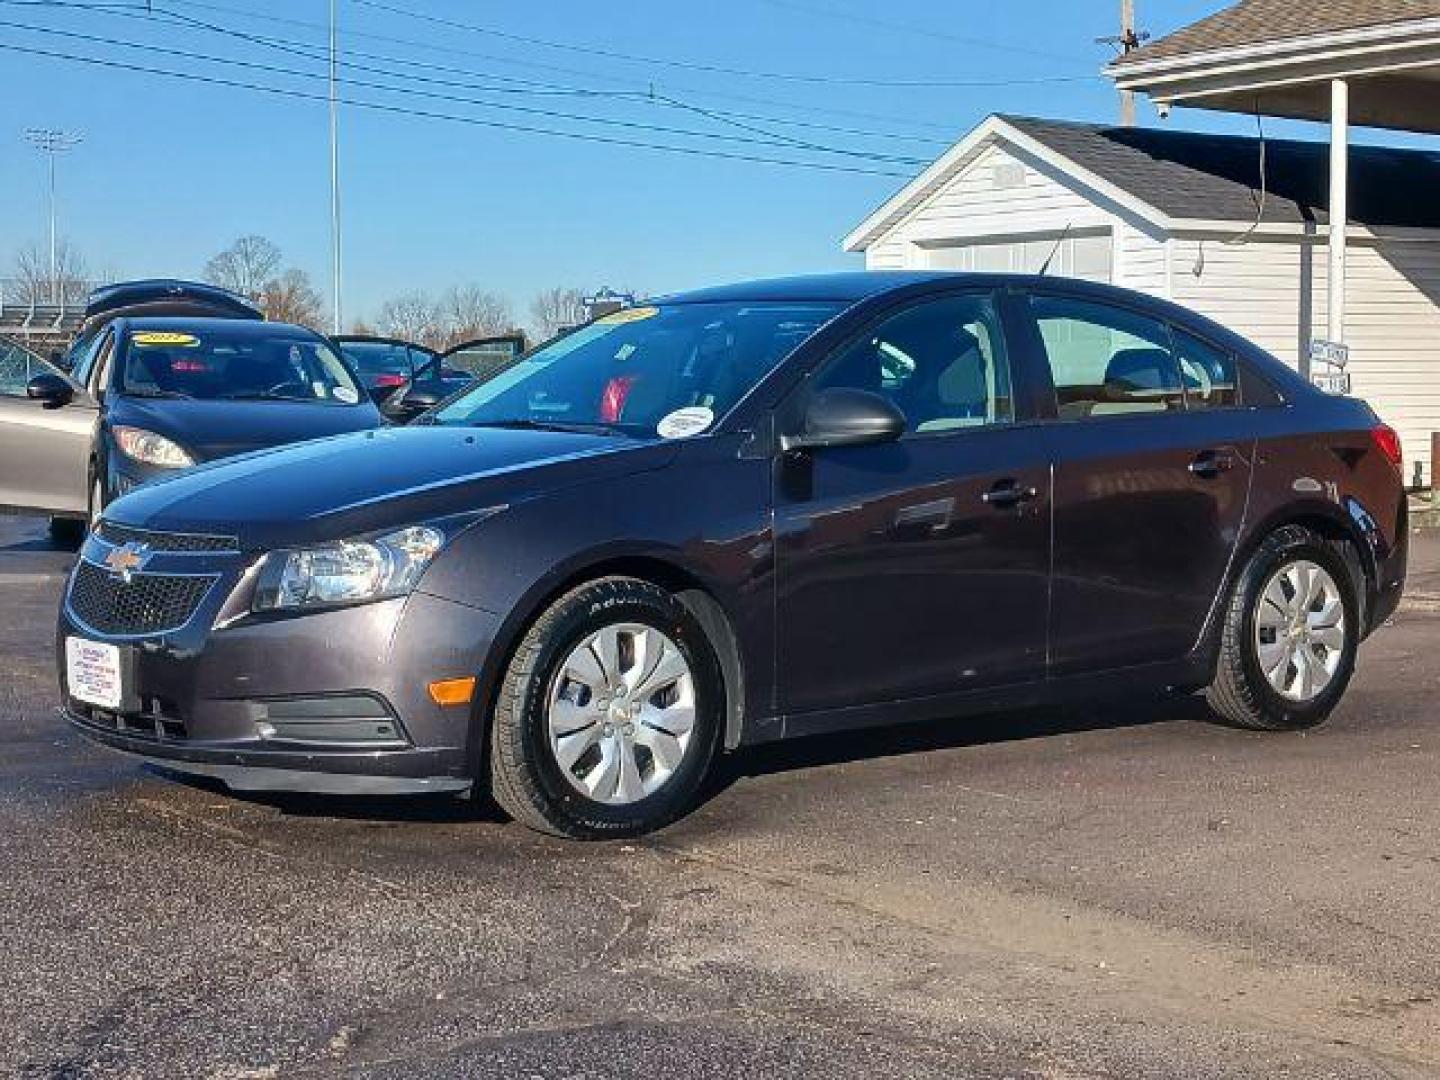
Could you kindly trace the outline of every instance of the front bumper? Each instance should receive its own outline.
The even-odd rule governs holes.
[[[479,674],[499,621],[490,613],[422,593],[381,602],[297,615],[250,615],[250,594],[261,557],[236,553],[156,553],[136,579],[167,574],[213,575],[214,583],[182,626],[140,635],[98,631],[76,612],[78,600],[68,585],[60,613],[56,643],[64,715],[76,729],[94,741],[179,771],[217,778],[236,790],[287,790],[365,794],[464,790],[473,784],[471,707],[439,707],[427,694],[430,682]],[[113,644],[121,650],[125,690],[119,709],[108,710],[77,701],[66,686],[65,641],[71,636]],[[93,533],[82,551],[82,560],[100,564],[113,545]]]

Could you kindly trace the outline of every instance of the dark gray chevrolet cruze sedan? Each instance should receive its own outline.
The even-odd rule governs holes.
[[[1360,641],[1396,607],[1406,571],[1406,513],[1397,440],[1362,401],[1326,396],[1252,344],[1172,304],[1101,286],[1017,276],[852,274],[740,285],[683,295],[608,316],[550,344],[406,428],[346,435],[203,466],[118,499],[88,538],[65,593],[57,644],[65,712],[85,735],[180,770],[218,777],[234,788],[370,792],[461,791],[479,783],[522,823],[577,838],[628,835],[665,824],[692,803],[717,753],[765,740],[1107,692],[1163,688],[1204,692],[1222,718],[1251,728],[1294,729],[1324,720],[1348,685]]]

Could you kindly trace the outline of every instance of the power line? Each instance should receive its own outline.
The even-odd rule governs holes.
[[[358,30],[343,30],[341,36],[377,41],[493,63],[595,79],[613,84],[634,85],[635,79],[527,59],[523,60],[426,41]],[[690,95],[784,109],[814,115],[825,115],[890,123],[950,133],[953,125],[890,114],[809,104],[672,84],[672,88]],[[170,0],[187,7],[233,15],[253,20],[262,18],[252,11],[202,0]],[[62,0],[28,0],[29,3],[47,6],[114,8],[117,14],[146,14],[139,4],[120,4],[66,3]],[[326,28],[315,22],[268,14],[262,17],[265,22],[314,30]],[[496,79],[524,84],[532,81],[512,76],[492,75]],[[1002,80],[989,80],[969,85],[994,87],[1008,84]],[[405,58],[402,62],[426,66],[423,62]]]
[[[340,80],[349,86],[516,113],[658,134],[767,147],[799,149],[881,163],[907,165],[924,164],[918,159],[812,144],[798,145],[792,140],[720,134],[619,119],[592,116],[512,103],[488,102],[464,95],[398,88],[379,82],[347,76]],[[311,80],[321,77],[318,73],[298,69],[105,36],[0,20],[0,27],[20,30],[185,59],[225,65],[285,77]]]
[[[775,131],[753,128],[748,121],[860,138],[940,146],[949,145],[954,139],[860,128],[767,114],[701,107],[651,86],[644,90],[607,90],[554,83],[489,72],[483,75],[468,69],[350,47],[348,55],[391,64],[465,76],[465,82],[434,78],[409,71],[399,73],[370,67],[372,73],[435,85],[466,88],[499,95],[549,96],[621,100],[690,112],[741,130],[759,131],[801,149],[813,144]],[[326,46],[294,39],[249,33],[233,26],[219,25],[153,4],[83,2],[79,0],[0,0],[0,4],[31,8],[68,9],[139,18],[147,22],[157,16],[232,39],[237,38],[306,59],[321,60],[327,58]],[[948,131],[948,126],[851,110],[818,108],[770,99],[689,89],[688,94],[747,102],[794,111],[890,121]],[[188,3],[192,6],[254,18],[253,13],[214,4]],[[307,29],[327,29],[314,23],[282,18],[272,20]],[[342,30],[345,37],[376,37],[356,31]],[[477,84],[477,78],[501,81],[509,85]],[[607,81],[620,81],[598,73],[580,73]],[[514,63],[509,59],[477,54],[500,63]],[[471,52],[439,48],[462,56],[477,56]],[[413,44],[404,39],[384,39],[395,44]],[[342,59],[342,66],[361,67]]]
[[[466,76],[465,82],[368,68],[374,73],[428,84],[462,88],[497,94],[576,97],[648,103],[694,113],[717,122],[784,140],[798,147],[818,148],[814,144],[744,123],[750,121],[811,129],[863,138],[945,145],[953,140],[809,122],[781,117],[705,108],[654,89],[611,91],[493,75],[483,76],[470,70],[350,48],[347,54],[388,64],[399,64]],[[232,38],[236,37],[308,59],[320,58],[309,43],[290,39],[250,34],[232,27],[213,24],[166,8],[154,7],[154,14],[179,20],[183,23]],[[476,84],[475,78],[496,78],[521,85]],[[360,67],[352,62],[341,60],[341,66]]]
[[[382,113],[448,121],[483,128],[569,139],[574,141],[651,150],[679,155],[848,174],[908,178],[908,173],[836,163],[769,157],[761,155],[663,143],[507,122],[355,98],[339,97],[340,104]],[[164,77],[215,86],[248,90],[283,97],[323,102],[329,101],[325,94],[189,72],[180,72],[110,59],[0,42],[0,50]]]
[[[654,88],[647,92],[625,91],[598,91],[581,88],[551,86],[545,89],[508,87],[478,86],[471,79],[464,82],[367,68],[347,61],[339,61],[343,66],[359,68],[377,74],[430,84],[477,90],[485,93],[562,95],[648,103],[685,111],[724,125],[766,137],[764,145],[783,145],[819,153],[843,154],[870,160],[917,165],[925,163],[917,158],[866,153],[827,145],[785,134],[747,122],[751,119],[766,121],[765,117],[740,117],[722,110],[707,109],[658,92]],[[251,35],[230,27],[220,26],[157,6],[153,12],[162,16],[181,20],[185,24],[230,37],[236,37],[309,59],[319,59],[314,53],[305,51],[306,43]],[[404,63],[402,59],[380,56],[381,62]],[[884,133],[860,133],[853,134],[895,137]]]
[[[601,57],[607,59],[729,76],[821,85],[842,85],[899,88],[928,89],[978,85],[973,80],[919,79],[879,79],[758,70],[627,53],[601,47],[543,39],[412,10],[376,0],[350,0],[356,4],[396,15],[445,27],[488,36],[516,43]],[[1055,83],[1088,80],[1094,75],[1042,76],[1027,80],[1006,80],[1006,85]]]

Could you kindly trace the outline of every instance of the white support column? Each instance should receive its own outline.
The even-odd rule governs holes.
[[[1327,339],[1333,342],[1344,342],[1347,220],[1348,216],[1348,151],[1349,95],[1348,83],[1343,79],[1333,79],[1332,83],[1330,164],[1329,235],[1327,299]]]

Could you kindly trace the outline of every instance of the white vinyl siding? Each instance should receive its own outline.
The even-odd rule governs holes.
[[[1117,267],[1114,276],[1114,283],[1152,295],[1164,298],[1170,298],[1170,285],[1166,271],[1166,237],[1141,230],[1128,224],[1121,224],[1116,233]]]

